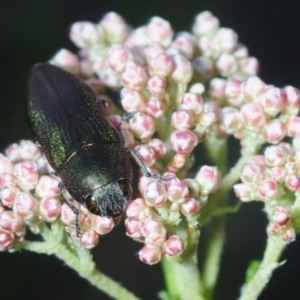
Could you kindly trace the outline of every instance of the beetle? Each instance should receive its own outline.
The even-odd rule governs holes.
[[[29,90],[28,113],[30,123],[36,138],[54,171],[62,180],[59,186],[61,196],[65,202],[73,211],[76,216],[75,223],[77,235],[80,236],[80,229],[78,219],[79,211],[65,195],[64,188],[68,191],[72,198],[84,206],[93,214],[113,218],[120,216],[125,210],[126,204],[132,195],[132,167],[128,156],[129,152],[135,159],[146,176],[164,180],[165,178],[159,175],[152,175],[147,169],[134,151],[124,147],[124,143],[119,126],[115,127],[112,123],[103,101],[99,101],[94,91],[85,82],[69,72],[48,63],[39,63],[32,68],[29,83]]]

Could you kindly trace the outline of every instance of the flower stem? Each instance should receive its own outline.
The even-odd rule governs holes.
[[[250,281],[243,286],[239,300],[253,300],[257,299],[263,289],[269,281],[271,277],[274,270],[283,264],[278,262],[286,244],[286,242],[282,241],[282,237],[273,236],[269,236],[267,242],[266,251],[265,249],[264,257],[257,271]]]

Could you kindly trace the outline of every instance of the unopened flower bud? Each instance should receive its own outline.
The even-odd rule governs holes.
[[[132,133],[136,138],[141,139],[146,139],[151,138],[155,131],[155,125],[153,119],[149,116],[145,114],[141,113],[137,113],[129,120],[130,129]]]
[[[14,169],[14,166],[10,159],[7,158],[7,157],[0,153],[0,174],[12,174]]]
[[[20,190],[14,185],[8,185],[0,189],[0,199],[3,205],[7,207],[12,207],[14,203],[14,201],[16,197],[20,192]]]
[[[99,236],[95,230],[92,229],[88,229],[90,230],[84,231],[81,235],[81,242],[82,246],[86,248],[87,249],[91,249],[95,247],[99,242]]]
[[[168,240],[164,243],[163,247],[166,254],[171,255],[169,256],[180,255],[184,250],[184,243],[182,239],[178,236],[177,235],[173,235],[168,238]]]
[[[258,194],[263,198],[261,199],[269,200],[273,200],[277,199],[280,194],[280,190],[276,181],[272,179],[266,179],[262,181],[258,187]]]
[[[14,235],[10,232],[0,227],[0,251],[6,251],[12,247],[14,242]]]
[[[0,216],[0,227],[4,229],[11,232],[16,232],[20,230],[24,226],[22,221],[16,213],[12,211],[4,211]]]
[[[155,264],[159,263],[162,258],[162,253],[160,248],[156,246],[150,245],[145,245],[139,252],[139,256],[140,260],[146,264],[152,265]]]
[[[147,26],[147,33],[150,39],[154,42],[160,44],[165,47],[168,47],[171,43],[174,34],[171,26],[169,22],[159,17],[152,17],[148,25]]]
[[[147,205],[152,206],[159,207],[163,205],[167,200],[167,193],[165,187],[165,186],[162,182],[156,181],[150,181],[145,187],[143,193]]]
[[[272,216],[272,220],[281,226],[286,225],[290,218],[290,215],[287,209],[283,207],[277,207],[273,213]]]
[[[41,198],[51,197],[55,197],[59,195],[59,180],[57,177],[53,176],[48,176],[44,175],[40,177],[35,189],[36,193],[37,196]]]
[[[195,214],[199,212],[200,208],[200,202],[195,199],[190,197],[188,198],[187,198],[181,206],[181,212],[186,216]]]
[[[34,188],[38,181],[38,176],[37,167],[36,163],[29,161],[25,161],[19,163],[15,165],[14,174],[16,177],[18,186],[25,190],[30,190]]]
[[[180,154],[187,154],[193,151],[193,150],[196,146],[198,144],[198,140],[196,135],[191,131],[188,129],[178,129],[171,134],[171,139],[170,137],[171,145],[172,149]]]
[[[39,210],[40,216],[44,221],[48,222],[52,222],[56,220],[59,215],[61,211],[61,204],[59,200],[56,198],[49,197],[42,199],[39,205]]]
[[[286,148],[283,145],[279,144],[277,145],[275,145],[267,147],[264,154],[265,158],[266,161],[269,166],[279,167],[284,165],[286,161],[288,156],[288,152]]]
[[[39,203],[32,195],[25,193],[20,193],[15,199],[13,207],[13,211],[21,218],[27,221],[32,221],[37,217],[39,208]]]
[[[125,221],[126,235],[130,237],[135,240],[139,241],[143,239],[143,237],[141,233],[141,229],[142,223],[138,220],[131,218],[127,218]]]
[[[217,168],[218,167],[204,166],[198,171],[198,172],[195,177],[195,180],[199,183],[202,195],[203,194],[209,194],[216,190],[219,184],[221,179],[220,174]]]
[[[79,66],[78,57],[70,51],[66,49],[62,49],[58,51],[51,60],[50,63],[53,64],[74,74],[77,74],[79,70]]]

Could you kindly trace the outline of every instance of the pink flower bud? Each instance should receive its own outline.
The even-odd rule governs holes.
[[[231,54],[223,53],[218,59],[216,62],[216,66],[218,70],[222,76],[229,76],[235,73],[236,72],[238,67],[236,58],[232,55]]]
[[[145,243],[157,246],[161,246],[165,241],[167,232],[161,221],[159,219],[149,218],[143,222],[143,223],[141,227],[141,232],[142,234],[145,238]]]
[[[226,81],[225,91],[224,91],[227,98],[238,98],[241,94],[242,82],[238,80],[234,79],[233,79]]]
[[[190,197],[188,198],[187,198],[181,206],[181,211],[183,215],[187,216],[195,214],[199,212],[200,208],[200,202],[195,199]]]
[[[182,239],[179,236],[175,235],[171,235],[168,240],[164,243],[163,247],[166,254],[171,255],[169,256],[180,255],[184,250],[184,243]]]
[[[138,91],[142,90],[145,85],[146,85],[147,79],[147,75],[143,67],[134,62],[130,61],[126,63],[125,68],[122,74],[122,81],[125,86],[134,90]]]
[[[163,205],[167,200],[167,193],[165,187],[165,186],[162,182],[156,181],[150,181],[144,188],[143,194],[145,199],[145,201],[148,206],[152,206],[159,207]]]
[[[263,93],[265,89],[265,85],[264,83],[259,77],[255,76],[253,77],[251,77],[246,80],[243,85],[243,93],[246,98],[250,100],[253,100]]]
[[[278,182],[283,182],[285,181],[286,173],[285,169],[282,167],[274,167],[269,169],[271,177]]]
[[[286,187],[291,191],[294,192],[298,191],[300,188],[300,176],[299,176],[295,174],[291,174],[286,177],[285,182]]]
[[[290,216],[289,212],[286,208],[282,207],[277,207],[273,213],[272,215],[272,219],[273,221],[281,226],[282,226],[286,225],[290,218]]]
[[[205,56],[197,56],[192,60],[192,64],[194,71],[204,77],[209,77],[213,74],[214,70],[214,64],[211,59]]]
[[[170,47],[179,50],[188,60],[192,59],[194,51],[194,45],[195,43],[194,38],[193,36],[186,33],[185,33],[176,37],[173,41]]]
[[[50,176],[44,175],[40,177],[35,189],[36,193],[37,196],[41,198],[51,197],[55,197],[59,195],[59,180],[57,177],[53,176]]]
[[[258,164],[252,163],[246,163],[242,166],[241,173],[241,179],[243,182],[244,183],[250,183],[257,184],[262,180],[263,176],[262,169]]]
[[[151,116],[155,118],[158,118],[162,116],[164,112],[165,105],[164,104],[159,98],[155,97],[151,97],[146,107],[146,113]]]
[[[237,35],[232,29],[228,28],[220,28],[217,32],[215,38],[215,42],[218,46],[218,49],[222,54],[223,52],[228,53],[232,52],[237,45],[238,36]]]
[[[232,187],[234,188],[234,192],[237,198],[244,202],[248,202],[254,200],[253,197],[253,192],[252,188],[249,185],[242,183],[238,184],[236,184]]]
[[[186,161],[186,156],[187,155],[183,154],[176,153],[171,162],[171,163],[168,164],[167,169],[170,172],[174,172],[176,173],[179,169],[183,167]]]
[[[181,101],[180,108],[191,112],[194,114],[199,115],[203,112],[203,100],[201,96],[201,95],[196,94],[192,93],[185,93]]]
[[[125,221],[126,235],[130,237],[135,240],[140,241],[144,238],[143,237],[141,233],[141,222],[135,219],[129,218],[128,217]]]
[[[240,71],[245,77],[254,76],[258,73],[260,68],[258,60],[254,57],[248,57],[241,59],[239,62],[239,67]]]
[[[112,231],[115,225],[114,220],[111,218],[104,217],[98,216],[94,216],[92,220],[92,229],[95,230],[98,234],[103,235],[108,233]]]
[[[99,77],[103,85],[114,88],[118,88],[122,85],[121,80],[120,74],[116,72],[110,68],[107,68],[101,69],[101,67],[97,66],[94,65],[93,67],[95,71]]]
[[[20,230],[24,226],[22,221],[16,213],[12,211],[4,211],[0,216],[0,225],[2,228],[11,232],[16,232]]]
[[[9,160],[10,160],[14,163],[21,161],[20,147],[19,144],[15,143],[10,145],[5,149],[5,153]]]
[[[296,237],[296,233],[294,228],[289,228],[285,230],[282,237],[282,240],[286,242],[290,242],[294,241]]]
[[[296,117],[292,116],[287,120],[285,126],[286,124],[287,135],[290,137],[296,138],[300,138],[300,117]]]
[[[132,133],[136,138],[141,139],[147,139],[151,137],[154,134],[155,130],[155,125],[153,119],[149,116],[145,114],[141,113],[137,113],[129,120],[130,129]]]
[[[283,97],[285,98],[286,106],[283,112],[294,115],[298,115],[299,114],[300,104],[300,92],[298,89],[291,86],[286,86],[281,90],[282,94]]]
[[[131,59],[132,59],[131,54],[126,46],[117,44],[111,46],[108,52],[108,59],[109,65],[114,71],[119,72],[119,73],[124,71],[126,64],[130,58]]]
[[[233,53],[236,58],[244,58],[248,57],[249,53],[249,52],[246,46],[242,44],[238,43]]]
[[[61,220],[65,227],[66,226],[72,228],[72,230],[75,229],[75,217],[76,217],[72,209],[65,203],[61,205]],[[78,210],[78,206],[76,202],[74,200],[72,203]],[[82,214],[79,214],[79,217],[81,221],[82,219]]]
[[[156,246],[150,245],[145,245],[139,252],[139,256],[140,260],[146,264],[152,265],[155,264],[159,263],[162,258],[162,253],[160,248]]]
[[[62,49],[58,51],[51,60],[50,63],[63,69],[75,74],[77,74],[79,70],[79,66],[78,57],[70,51],[66,49]]]
[[[187,198],[189,194],[189,191],[187,186],[184,181],[181,180],[177,178],[174,178],[166,183],[167,192],[168,196],[168,200],[172,202],[177,202],[181,203],[185,201]]]
[[[147,28],[146,26],[142,26],[132,30],[126,41],[126,45],[127,45],[131,48],[140,48],[147,49],[146,47],[148,46],[150,42],[147,33]]]
[[[151,139],[149,143],[148,144],[153,150],[154,151],[154,155],[156,159],[163,157],[166,153],[166,144],[162,140],[156,139]]]
[[[276,181],[272,179],[266,179],[262,181],[258,187],[258,193],[263,199],[268,200],[273,200],[277,199],[280,194],[280,190]]]
[[[284,126],[280,120],[276,119],[274,119],[267,123],[263,128],[263,134],[266,141],[271,144],[276,144],[280,142],[285,136],[286,134],[286,130]]]
[[[14,169],[14,164],[5,156],[1,153],[0,154],[0,174],[12,174]]]
[[[196,146],[198,144],[198,140],[196,135],[191,131],[188,129],[178,129],[171,134],[171,139],[170,137],[171,145],[172,149],[180,154],[187,154],[193,151],[193,150]]]
[[[266,162],[269,166],[279,167],[284,165],[287,159],[289,154],[287,150],[283,145],[279,144],[277,145],[275,145],[267,147],[264,154]]]
[[[166,79],[165,77],[157,75],[154,75],[149,78],[147,85],[147,87],[151,94],[157,96],[162,95],[164,92],[167,84]]]
[[[220,174],[217,168],[217,167],[206,166],[202,166],[200,170],[198,172],[195,177],[195,180],[199,183],[202,195],[203,194],[209,194],[216,190],[220,182],[221,178]]]
[[[15,165],[14,174],[16,177],[18,186],[25,190],[30,190],[34,188],[38,181],[38,176],[37,167],[36,163],[29,161],[25,161],[19,163]]]
[[[264,111],[261,105],[260,105],[256,103],[247,103],[242,106],[240,110],[241,114],[241,118],[244,125],[252,129],[257,129],[257,130],[262,127],[266,124],[266,119]]]
[[[146,108],[146,102],[144,98],[140,92],[139,94],[139,92],[129,88],[123,88],[120,95],[121,97],[121,102],[124,109],[124,110],[129,111],[139,111],[144,112]]]
[[[6,251],[13,246],[14,240],[14,235],[12,233],[1,228],[0,229],[0,251]]]
[[[242,126],[242,125],[239,112],[236,108],[230,107],[224,107],[221,112],[221,122],[220,126],[222,130],[226,132],[228,134],[234,134],[241,130]]]
[[[82,22],[77,22],[72,25],[71,28],[70,34],[70,38],[75,45],[80,48],[88,48],[92,46],[93,45],[100,43],[104,40],[104,34],[103,29],[102,27],[87,21],[80,21]]]
[[[135,152],[147,167],[151,167],[155,162],[155,155],[153,150],[152,147],[151,147],[147,145],[140,145],[136,147],[135,148]]]
[[[225,95],[225,91],[227,83],[228,82],[224,79],[220,78],[213,78],[210,82],[209,93],[212,99],[220,100],[224,100],[226,96]]]
[[[150,39],[151,40],[156,43],[160,44],[165,47],[168,47],[171,43],[174,34],[171,26],[169,22],[159,17],[152,17],[148,25],[147,26],[147,34]]]
[[[147,208],[147,206],[144,199],[140,198],[136,198],[138,199],[128,201],[126,210],[126,214],[128,218],[133,219],[140,220],[145,218],[146,217],[144,214],[144,213]]]
[[[15,199],[15,201],[13,207],[13,211],[21,218],[27,221],[31,221],[37,217],[38,213],[39,206],[39,202],[32,196],[30,194],[24,193],[20,193]]]
[[[1,189],[7,186],[12,185],[16,185],[17,182],[16,177],[10,174],[0,174],[0,187]]]
[[[263,94],[262,93],[258,99],[258,102],[262,107],[265,113],[273,117],[274,117],[279,113],[282,111],[285,106],[285,100],[283,96],[282,98],[281,90],[278,88],[272,86],[268,86],[270,87],[267,87]]]
[[[278,235],[280,233],[281,229],[281,226],[280,228],[279,224],[272,222],[270,222],[267,228],[267,233],[270,235]]]
[[[0,190],[0,198],[3,205],[7,207],[12,207],[15,199],[16,197],[20,192],[18,188],[16,186],[12,185],[8,185],[4,187]]]
[[[215,33],[219,27],[219,21],[212,13],[208,11],[203,11],[205,12],[202,12],[196,16],[192,31],[196,36],[209,35]]]
[[[160,53],[156,56],[150,61],[149,62],[148,66],[150,75],[158,75],[164,77],[166,77],[170,75],[173,71],[175,67],[175,64],[168,54],[164,53]]]
[[[95,230],[91,229],[88,230],[83,232],[81,236],[81,244],[84,248],[89,249],[91,249],[95,247],[99,242],[99,236]]]
[[[39,206],[39,212],[42,219],[46,222],[52,222],[56,220],[59,215],[61,211],[61,205],[60,201],[56,198],[47,197],[47,198],[42,199]]]
[[[174,56],[173,55],[173,59],[175,66],[173,73],[171,74],[171,78],[177,83],[181,83],[185,84],[189,83],[192,77],[193,73],[191,62],[186,59],[183,55],[179,54],[178,54]]]
[[[177,129],[186,128],[190,128],[194,127],[194,118],[192,114],[188,111],[187,110],[179,109],[180,110],[176,110],[172,115],[171,122],[172,122],[172,126]]]
[[[121,43],[125,40],[128,35],[129,32],[128,27],[126,23],[122,17],[118,14],[114,12],[110,12],[106,14],[105,14],[104,18],[100,21],[100,25],[104,28],[105,35],[105,39],[111,44],[116,43]]]

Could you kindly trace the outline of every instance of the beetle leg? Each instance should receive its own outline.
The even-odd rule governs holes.
[[[134,150],[127,148],[125,148],[128,153],[130,153],[135,160],[137,162],[145,176],[150,178],[157,179],[161,181],[169,181],[173,179],[175,178],[167,178],[161,175],[153,174],[152,174],[148,171],[146,167],[139,157],[134,151]]]
[[[59,183],[59,188],[60,194],[65,203],[70,207],[75,215],[75,226],[77,237],[79,237],[81,236],[80,232],[79,219],[78,221],[79,212],[77,208],[73,205],[71,201],[70,201],[65,197],[63,193],[63,189],[65,189],[65,188],[62,182]]]

